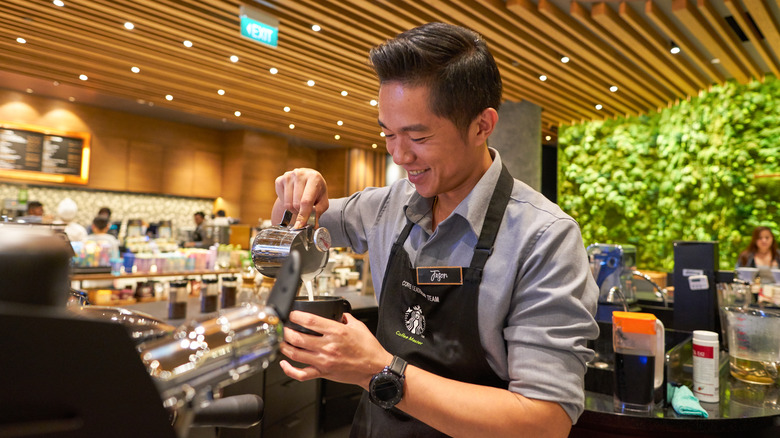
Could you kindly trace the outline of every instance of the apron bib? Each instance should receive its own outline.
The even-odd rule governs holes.
[[[513,187],[513,178],[503,166],[501,174],[492,196],[481,232],[469,267],[413,267],[403,246],[414,224],[409,221],[393,245],[382,287],[377,338],[387,351],[404,359],[410,364],[443,377],[469,383],[502,388],[508,388],[508,383],[497,376],[488,363],[479,337],[478,316],[478,293],[484,267],[490,254]],[[371,403],[364,392],[357,410],[350,437],[442,437],[447,436],[397,409],[386,410]]]

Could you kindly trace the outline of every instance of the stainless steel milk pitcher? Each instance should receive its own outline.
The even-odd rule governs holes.
[[[330,235],[327,229],[323,227],[315,229],[312,217],[307,224],[300,228],[291,228],[292,212],[285,211],[282,221],[279,225],[263,229],[256,235],[251,248],[253,262],[258,271],[264,275],[271,277],[276,277],[277,272],[292,251],[299,251],[301,258],[301,278],[305,281],[312,279],[323,270],[327,263],[331,242]]]

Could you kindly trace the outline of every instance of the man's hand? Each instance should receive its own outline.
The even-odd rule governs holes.
[[[278,198],[273,208],[272,219],[273,223],[279,223],[286,209],[297,214],[293,228],[299,228],[305,226],[311,213],[315,211],[317,219],[329,206],[328,200],[327,185],[323,176],[317,170],[301,168],[286,172],[275,180],[275,189]]]
[[[386,351],[365,325],[350,314],[344,314],[344,323],[335,321],[300,311],[293,311],[290,315],[290,321],[322,334],[323,336],[308,335],[289,328],[284,329],[286,342],[280,346],[280,351],[288,358],[309,365],[304,368],[296,368],[286,361],[281,361],[281,366],[286,375],[300,381],[322,378],[345,383],[358,385],[366,389],[372,376],[383,369],[392,359],[392,355]]]

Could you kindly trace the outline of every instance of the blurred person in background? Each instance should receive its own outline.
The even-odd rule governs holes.
[[[97,242],[109,242],[111,249],[111,257],[114,258],[118,257],[119,253],[119,242],[116,237],[108,233],[110,225],[108,219],[104,216],[98,216],[93,219],[91,228],[93,232],[89,237],[89,240]]]
[[[28,203],[26,215],[17,218],[16,222],[35,223],[43,223],[44,208],[42,203],[38,201],[32,201]]]
[[[85,240],[88,233],[86,228],[74,221],[78,212],[78,205],[70,198],[65,198],[58,204],[57,211],[58,218],[62,223],[66,224],[65,232],[71,242],[79,242]]]
[[[740,253],[737,263],[737,267],[750,267],[759,269],[758,275],[761,279],[762,283],[774,283],[774,278],[770,270],[780,268],[780,253],[774,235],[769,227],[763,226],[758,226],[753,231],[750,242],[746,249]]]

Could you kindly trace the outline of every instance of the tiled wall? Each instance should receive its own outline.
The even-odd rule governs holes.
[[[58,203],[69,196],[78,206],[76,221],[86,227],[90,224],[100,208],[105,206],[110,208],[112,212],[112,221],[120,221],[126,219],[142,219],[150,223],[162,220],[171,220],[175,229],[184,228],[194,228],[193,214],[198,211],[203,211],[208,217],[212,211],[214,203],[211,199],[188,198],[169,196],[149,195],[92,190],[88,190],[28,185],[28,199],[32,201],[37,200],[44,205],[45,214],[56,216]],[[19,189],[21,184],[0,183],[0,205],[7,199],[17,199]]]

